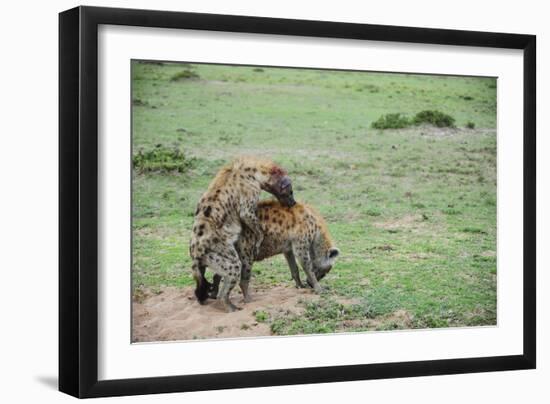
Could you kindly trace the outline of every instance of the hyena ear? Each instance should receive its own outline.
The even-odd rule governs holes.
[[[329,258],[334,258],[338,256],[340,252],[341,251],[337,248],[330,248],[329,251]]]

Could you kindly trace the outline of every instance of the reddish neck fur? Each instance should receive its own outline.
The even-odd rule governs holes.
[[[281,177],[287,175],[287,172],[283,169],[280,167],[276,165],[275,165],[271,168],[270,173],[271,175]]]

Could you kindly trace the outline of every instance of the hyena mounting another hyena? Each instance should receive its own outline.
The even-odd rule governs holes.
[[[298,203],[288,209],[275,200],[268,200],[258,202],[258,216],[263,236],[259,252],[255,248],[257,242],[256,235],[245,227],[237,244],[237,249],[243,266],[242,269],[240,285],[245,301],[250,301],[250,296],[248,288],[253,262],[262,260],[280,254],[284,254],[297,287],[302,288],[306,286],[300,280],[298,267],[296,263],[296,258],[306,273],[307,282],[318,294],[322,290],[318,281],[324,277],[331,269],[340,251],[334,245],[325,222],[321,215],[309,205]],[[210,287],[210,296],[215,298],[220,278],[215,275],[213,283]]]
[[[237,159],[219,171],[198,203],[196,210],[189,250],[192,261],[192,270],[196,285],[195,295],[201,304],[208,298],[208,285],[205,281],[204,272],[207,266],[224,281],[217,297],[227,311],[234,311],[237,307],[232,304],[229,297],[231,291],[241,276],[242,264],[235,247],[244,224],[256,237],[255,250],[259,249],[263,236],[256,213],[259,196],[262,190],[272,193],[285,206],[295,205],[291,182],[285,171],[270,160],[251,157],[243,157]]]

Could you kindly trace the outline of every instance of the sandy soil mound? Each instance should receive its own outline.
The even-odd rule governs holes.
[[[132,341],[138,342],[185,340],[200,338],[221,338],[263,336],[271,335],[269,325],[256,321],[255,312],[260,310],[270,313],[285,311],[293,313],[301,313],[303,305],[298,305],[298,301],[313,300],[320,298],[310,289],[299,289],[289,286],[276,286],[268,289],[252,290],[252,302],[243,303],[240,295],[234,292],[231,300],[243,310],[230,313],[222,312],[215,304],[215,300],[209,300],[206,305],[199,305],[194,296],[192,287],[179,288],[173,287],[162,289],[159,294],[145,291],[138,300],[133,302],[133,330]]]

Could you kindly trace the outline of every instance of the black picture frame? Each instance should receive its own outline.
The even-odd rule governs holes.
[[[509,370],[534,369],[536,365],[536,159],[536,36],[528,35],[403,27],[302,20],[110,8],[79,7],[59,13],[59,268],[59,390],[79,398],[300,384]],[[518,49],[523,50],[524,69],[523,110],[523,139],[524,143],[523,178],[524,183],[523,208],[524,231],[523,236],[523,354],[507,356],[289,369],[98,381],[98,99],[98,28],[101,24],[283,35],[449,45]]]

